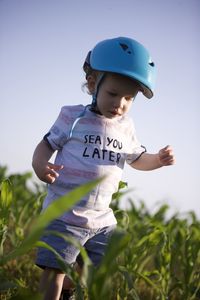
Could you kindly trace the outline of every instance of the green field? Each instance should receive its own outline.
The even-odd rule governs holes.
[[[127,190],[126,184],[120,183],[119,192],[113,195],[112,207],[118,220],[118,228],[112,237],[104,259],[99,269],[93,267],[83,248],[79,245],[84,261],[84,268],[81,280],[75,271],[65,265],[61,258],[56,254],[62,270],[70,275],[76,286],[76,299],[101,300],[117,300],[121,299],[148,300],[195,300],[200,299],[200,222],[193,211],[183,216],[176,214],[167,219],[167,214],[169,209],[167,205],[161,205],[154,214],[148,210],[142,201],[139,207],[134,204],[134,199],[130,199],[130,208],[126,211],[121,211],[119,203],[123,196],[123,192]],[[34,265],[36,247],[41,244],[39,239],[46,225],[54,218],[58,216],[72,205],[97,184],[97,182],[92,182],[77,189],[71,193],[57,200],[44,214],[40,215],[41,205],[45,195],[44,185],[39,185],[33,182],[31,173],[8,175],[6,168],[0,167],[1,192],[0,197],[0,299],[38,300],[42,297],[36,293],[41,270]],[[44,248],[48,246],[43,244]]]

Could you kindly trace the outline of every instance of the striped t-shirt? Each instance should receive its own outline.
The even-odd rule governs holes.
[[[109,206],[112,198],[113,193],[117,191],[119,182],[121,179],[125,161],[130,164],[137,159],[141,154],[145,152],[145,148],[140,144],[136,137],[133,122],[128,116],[117,117],[112,119],[109,119],[101,115],[92,112],[88,106],[78,105],[74,106],[64,106],[54,124],[45,138],[51,146],[53,150],[57,150],[55,164],[61,164],[65,167],[59,171],[59,176],[54,183],[48,186],[48,192],[43,205],[44,210],[49,204],[60,196],[69,192],[73,189],[87,182],[106,175],[106,179],[99,183],[89,194],[85,196],[69,211],[64,213],[60,218],[67,223],[83,227],[96,228],[108,226],[116,224],[116,220],[112,210]]]

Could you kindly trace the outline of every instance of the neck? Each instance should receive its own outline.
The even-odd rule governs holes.
[[[91,111],[100,115],[102,115],[97,106],[95,105],[91,105],[90,107],[90,111]]]

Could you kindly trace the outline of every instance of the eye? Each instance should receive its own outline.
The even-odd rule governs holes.
[[[117,95],[117,93],[109,91],[108,90],[108,94],[112,97],[116,97]]]

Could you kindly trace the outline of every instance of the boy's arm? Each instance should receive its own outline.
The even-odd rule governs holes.
[[[61,165],[56,165],[49,162],[49,160],[53,154],[55,152],[45,140],[42,140],[37,146],[34,152],[33,156],[32,165],[35,172],[39,179],[45,182],[50,184],[54,182],[55,180],[59,175],[57,171],[61,170],[64,167]]]
[[[171,146],[166,146],[166,147],[162,149],[157,153],[155,154],[143,153],[138,160],[135,161],[130,165],[134,168],[138,170],[146,171],[153,170],[159,168],[163,166],[173,165],[175,162],[175,158]]]

